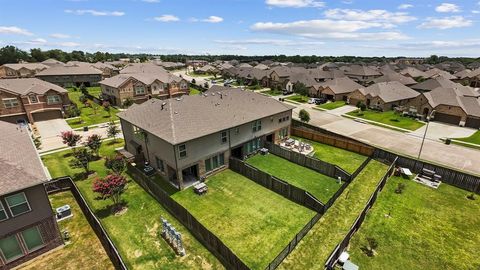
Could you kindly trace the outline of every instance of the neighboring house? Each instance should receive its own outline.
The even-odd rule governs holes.
[[[270,81],[268,76],[269,74],[267,70],[263,70],[252,68],[241,68],[236,70],[235,78],[239,79],[243,79],[245,85],[253,85],[255,81],[256,80],[259,85],[263,87],[269,87],[269,85]]]
[[[201,67],[207,65],[208,63],[208,61],[204,60],[187,60],[186,62],[186,66],[191,66],[195,68],[197,67]]]
[[[270,87],[279,87],[283,90],[287,90],[287,84],[291,75],[297,73],[306,73],[307,71],[305,68],[301,67],[290,67],[278,66],[280,67],[275,67],[269,70],[268,71],[269,75],[270,83],[269,82]]]
[[[255,69],[266,70],[270,68],[266,65],[264,64],[262,64],[260,63],[260,64],[255,65],[254,67]]]
[[[1,101],[0,108],[0,120],[12,122],[28,121],[33,124],[36,121],[46,120],[56,118],[62,118],[65,106],[69,105],[70,101],[66,90],[56,85],[34,78],[24,78],[22,79],[0,79],[0,97]]]
[[[119,68],[116,67],[107,63],[98,62],[94,63],[83,62],[77,61],[70,61],[66,63],[66,66],[82,66],[91,67],[99,70],[102,71],[102,77],[104,78],[108,78],[119,74]]]
[[[413,78],[413,79],[424,78],[429,78],[429,75],[422,71],[416,68],[412,67],[407,67],[405,68],[399,72],[401,75]]]
[[[40,63],[16,63],[14,64],[5,64],[1,66],[0,67],[0,78],[21,78],[34,77],[36,73],[37,73],[50,67]]]
[[[79,87],[83,85],[87,87],[94,86],[98,85],[98,82],[102,80],[102,71],[92,67],[86,66],[76,66],[54,66],[50,68],[44,70],[36,74],[36,77],[45,81],[64,87]]]
[[[439,68],[432,68],[434,69],[430,69],[426,71],[425,70],[425,74],[430,78],[432,78],[440,76],[446,79],[452,80],[457,79],[457,77],[453,75],[446,71],[438,69]]]
[[[44,184],[49,178],[32,141],[26,126],[20,126],[16,124],[0,121],[0,209],[0,269],[10,269],[38,256],[63,244],[54,213],[45,189]]]
[[[119,73],[122,74],[129,74],[148,73],[165,73],[167,72],[163,67],[156,65],[152,63],[130,63],[122,69],[121,69]]]
[[[215,73],[219,71],[214,67],[210,65],[206,65],[202,67],[195,70],[195,73],[202,74]]]
[[[402,75],[394,71],[384,71],[382,76],[377,78],[372,81],[375,83],[397,81],[403,84],[403,85],[410,86],[418,83],[413,79],[413,78]]]
[[[41,63],[50,67],[57,66],[63,66],[64,64],[64,63],[55,59],[51,58],[46,60],[41,62]]]
[[[349,94],[354,91],[358,89],[363,88],[363,86],[359,84],[347,77],[340,77],[342,78],[337,78],[320,83],[318,89],[316,93],[310,93],[316,96],[321,96],[325,97],[330,100],[336,101],[341,100],[347,101]]]
[[[463,80],[465,85],[468,85],[472,87],[476,88],[480,87],[480,68],[473,70],[464,76],[462,79]]]
[[[120,106],[128,99],[130,99],[136,103],[141,103],[153,97],[161,99],[166,99],[183,95],[189,93],[189,83],[184,79],[169,73],[165,71],[158,73],[120,74],[116,76],[102,80],[100,83],[102,90],[102,95],[108,99],[112,105]]]
[[[228,167],[230,155],[241,159],[258,150],[262,145],[262,141],[277,142],[288,137],[293,107],[268,97],[253,92],[236,89],[229,90],[165,100],[153,99],[139,105],[133,105],[127,110],[119,113],[124,137],[126,151],[136,156],[137,161],[147,160],[164,178],[169,180],[172,184],[182,189],[218,170]]]
[[[371,108],[383,111],[387,111],[392,109],[397,106],[401,106],[406,104],[416,97],[421,94],[404,85],[396,81],[388,82],[376,83],[366,88],[358,89],[354,91],[348,95],[348,103],[354,105],[358,104],[358,102],[362,102]]]
[[[420,83],[410,86],[411,88],[420,92],[427,92],[439,87],[450,88],[458,87],[460,85],[452,81],[441,76],[436,76],[438,77],[431,78]]]
[[[247,63],[241,63],[243,64],[239,64],[238,67],[239,68],[252,68],[252,65],[251,65]]]
[[[376,78],[382,76],[382,74],[376,70],[373,69],[369,67],[362,65],[350,65],[349,68],[345,70],[345,75],[352,79],[353,80],[363,85],[367,84],[367,83],[372,81]]]

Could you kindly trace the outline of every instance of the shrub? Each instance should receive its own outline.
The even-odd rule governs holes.
[[[80,116],[81,112],[76,105],[71,105],[67,107],[65,113],[67,118],[75,117]]]
[[[113,211],[116,212],[119,208],[119,204],[121,200],[121,194],[123,194],[125,190],[126,184],[127,186],[127,181],[125,177],[121,175],[117,175],[111,174],[102,179],[103,178],[98,178],[94,180],[92,188],[93,192],[99,193],[101,198],[105,200],[106,199],[112,199],[114,206]]]
[[[87,102],[87,98],[86,95],[83,94],[79,96],[79,101],[83,104],[85,104]]]
[[[398,183],[396,190],[395,188],[395,193],[399,194],[403,193],[404,188],[405,190],[405,185],[402,183]]]
[[[367,107],[366,104],[362,103],[360,105],[360,110],[362,111],[366,111]]]
[[[475,200],[476,199],[474,193],[472,193],[468,195],[467,194],[467,198],[471,200]]]
[[[310,120],[310,115],[305,109],[301,109],[299,113],[299,117],[302,122],[308,123]]]
[[[102,143],[101,138],[101,136],[96,134],[92,134],[92,135],[88,137],[86,143],[85,141],[85,146],[86,146],[98,157],[99,155],[99,151]]]
[[[84,169],[85,173],[85,177],[87,177],[90,171],[89,168],[90,161],[92,161],[92,157],[91,153],[88,149],[84,148],[79,149],[81,150],[76,151],[73,153],[74,159],[71,160],[69,164],[72,168],[80,168]]]
[[[126,161],[124,157],[120,155],[115,155],[117,156],[108,157],[106,158],[105,163],[105,167],[111,170],[112,170],[113,173],[118,175],[122,174],[126,167]]]
[[[133,101],[131,98],[127,98],[123,101],[122,106],[124,107],[128,107],[132,105],[133,105],[134,102]]]

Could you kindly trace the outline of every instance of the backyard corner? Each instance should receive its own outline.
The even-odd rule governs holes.
[[[208,192],[204,195],[196,195],[191,188],[173,194],[172,198],[181,204],[205,226],[218,237],[243,261],[252,269],[264,269],[276,257],[315,214],[313,211],[296,204],[240,175],[229,170],[225,170],[207,178]]]
[[[425,125],[425,123],[416,120],[408,117],[397,114],[392,110],[383,112],[368,109],[364,111],[358,110],[345,114],[347,115],[368,120],[381,124],[379,125],[385,127],[391,126],[410,131],[414,131]]]
[[[126,192],[122,195],[122,199],[129,209],[121,215],[116,216],[111,213],[111,201],[98,199],[97,195],[92,192],[92,182],[97,177],[104,177],[108,174],[104,162],[104,158],[115,154],[115,149],[123,146],[123,140],[117,140],[117,142],[104,142],[100,150],[101,159],[91,162],[90,169],[97,174],[83,180],[81,169],[74,169],[69,166],[69,162],[72,158],[72,150],[68,150],[41,157],[53,178],[67,175],[71,176],[94,213],[99,219],[130,269],[224,269],[223,265],[173,217],[151,196],[132,179],[128,171],[126,175],[128,182]],[[172,249],[160,235],[161,229],[161,217],[167,219],[182,235],[183,243],[187,254],[184,258],[177,256]]]
[[[480,269],[480,258],[470,251],[480,249],[480,235],[477,230],[480,225],[480,199],[472,200],[467,198],[471,193],[443,183],[438,189],[433,189],[412,181],[397,177],[391,177],[373,207],[369,212],[360,230],[355,234],[350,243],[349,252],[353,261],[363,269],[385,269],[386,264],[391,269]],[[367,256],[361,249],[366,246],[366,237],[375,239],[378,244],[373,257]],[[400,184],[405,185],[401,193],[396,192]]]

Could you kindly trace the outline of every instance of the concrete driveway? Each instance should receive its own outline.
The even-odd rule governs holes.
[[[337,115],[340,116],[347,113],[354,111],[358,109],[356,106],[348,105],[343,106],[332,110],[327,111],[331,114]]]
[[[430,122],[427,133],[427,138],[435,140],[439,140],[441,138],[462,138],[470,136],[477,131],[471,128],[467,128],[463,127],[436,122]],[[419,137],[423,137],[426,129],[426,125],[414,131],[408,134]]]
[[[41,121],[35,122],[35,126],[36,126],[43,140],[44,139],[59,136],[61,132],[71,130],[70,126],[67,123],[64,119],[53,119],[51,120]]]

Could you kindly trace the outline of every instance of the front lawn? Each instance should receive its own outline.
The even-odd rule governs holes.
[[[425,124],[414,119],[396,114],[393,110],[384,112],[369,110],[363,111],[357,110],[346,114],[348,115],[369,120],[388,125],[404,129],[413,131],[418,129]]]
[[[360,213],[382,177],[386,172],[389,167],[373,159],[343,192],[342,194],[320,219],[303,239],[296,248],[283,262],[278,269],[297,269],[301,270],[308,269],[323,269],[325,263],[329,256],[336,246],[345,236]]]
[[[118,120],[118,117],[116,115],[119,110],[112,106],[110,108],[110,114],[104,110],[102,106],[98,104],[92,105],[97,107],[95,109],[92,107],[87,107],[79,101],[79,98],[82,94],[80,90],[68,89],[68,95],[71,101],[77,105],[81,112],[80,116],[81,117],[67,120],[67,122],[73,129],[108,122],[112,120]],[[94,96],[98,97],[101,92],[100,87],[88,87],[87,89],[90,94]]]
[[[53,269],[83,269],[88,265],[88,269],[96,269],[100,270],[107,269],[115,269],[100,241],[83,214],[71,192],[67,191],[65,192],[57,193],[49,196],[53,210],[67,204],[71,207],[73,217],[62,221],[58,223],[61,232],[68,231],[70,235],[70,240],[68,244],[55,250],[30,261],[21,267],[21,269],[42,269],[46,270]]]
[[[189,95],[198,95],[202,93],[200,90],[190,87],[190,91]]]
[[[439,189],[435,190],[415,182],[396,177],[393,177],[388,183],[369,212],[362,226],[352,239],[349,250],[352,260],[363,269],[391,269],[480,269],[480,258],[478,254],[480,247],[480,235],[478,231],[480,227],[480,196],[476,196],[477,200],[470,200],[466,197],[469,192],[444,184],[440,185]],[[365,246],[367,237],[376,239],[378,243],[374,257],[368,257],[360,249]],[[396,194],[395,190],[400,182],[404,184],[405,188],[402,194]]]
[[[296,164],[273,154],[269,154],[267,155],[256,155],[249,158],[246,162],[251,165],[280,179],[285,181],[299,188],[306,190],[322,202],[326,203],[341,186],[336,180],[332,178],[305,167]]]
[[[283,92],[279,90],[274,90],[273,89],[266,91],[262,91],[261,93],[271,96],[276,96],[283,95]]]
[[[457,140],[470,143],[479,145],[480,147],[480,131],[477,131],[469,137],[463,138],[455,138],[455,140]]]
[[[80,177],[81,169],[72,169],[68,164],[72,158],[70,149],[41,157],[53,178],[68,175],[76,179],[76,183],[85,198],[96,215],[101,221],[125,260],[129,269],[198,269],[202,268],[223,269],[221,263],[174,218],[151,196],[127,175],[129,181],[126,192],[121,196],[129,209],[124,214],[117,216],[111,214],[110,205],[112,204],[110,200],[99,200],[92,190],[92,182],[96,175],[82,181]],[[183,257],[178,257],[160,235],[161,229],[160,217],[166,218],[177,230],[181,232],[187,255]],[[100,155],[104,157],[114,154],[114,149],[123,146],[123,140],[116,143],[104,142],[100,150]],[[104,177],[107,173],[103,159],[91,162],[90,169],[95,171],[98,177]]]
[[[309,97],[301,95],[295,94],[296,95],[289,96],[284,99],[290,100],[296,102],[303,103],[307,103],[309,99]]]
[[[346,105],[345,101],[341,100],[343,101],[337,101],[325,103],[317,106],[319,108],[321,108],[327,110],[331,110],[336,109],[342,107]]]
[[[350,173],[355,172],[360,166],[367,158],[367,157],[360,154],[339,148],[329,145],[313,141],[298,137],[293,137],[293,138],[309,144],[313,146],[315,152],[314,157],[338,166]]]
[[[217,236],[243,261],[252,269],[263,269],[272,261],[315,214],[313,211],[296,204],[242,176],[229,170],[226,170],[208,178],[207,183],[209,189],[207,194],[200,196],[195,194],[191,188],[175,193],[172,197],[190,211],[197,219]]]

